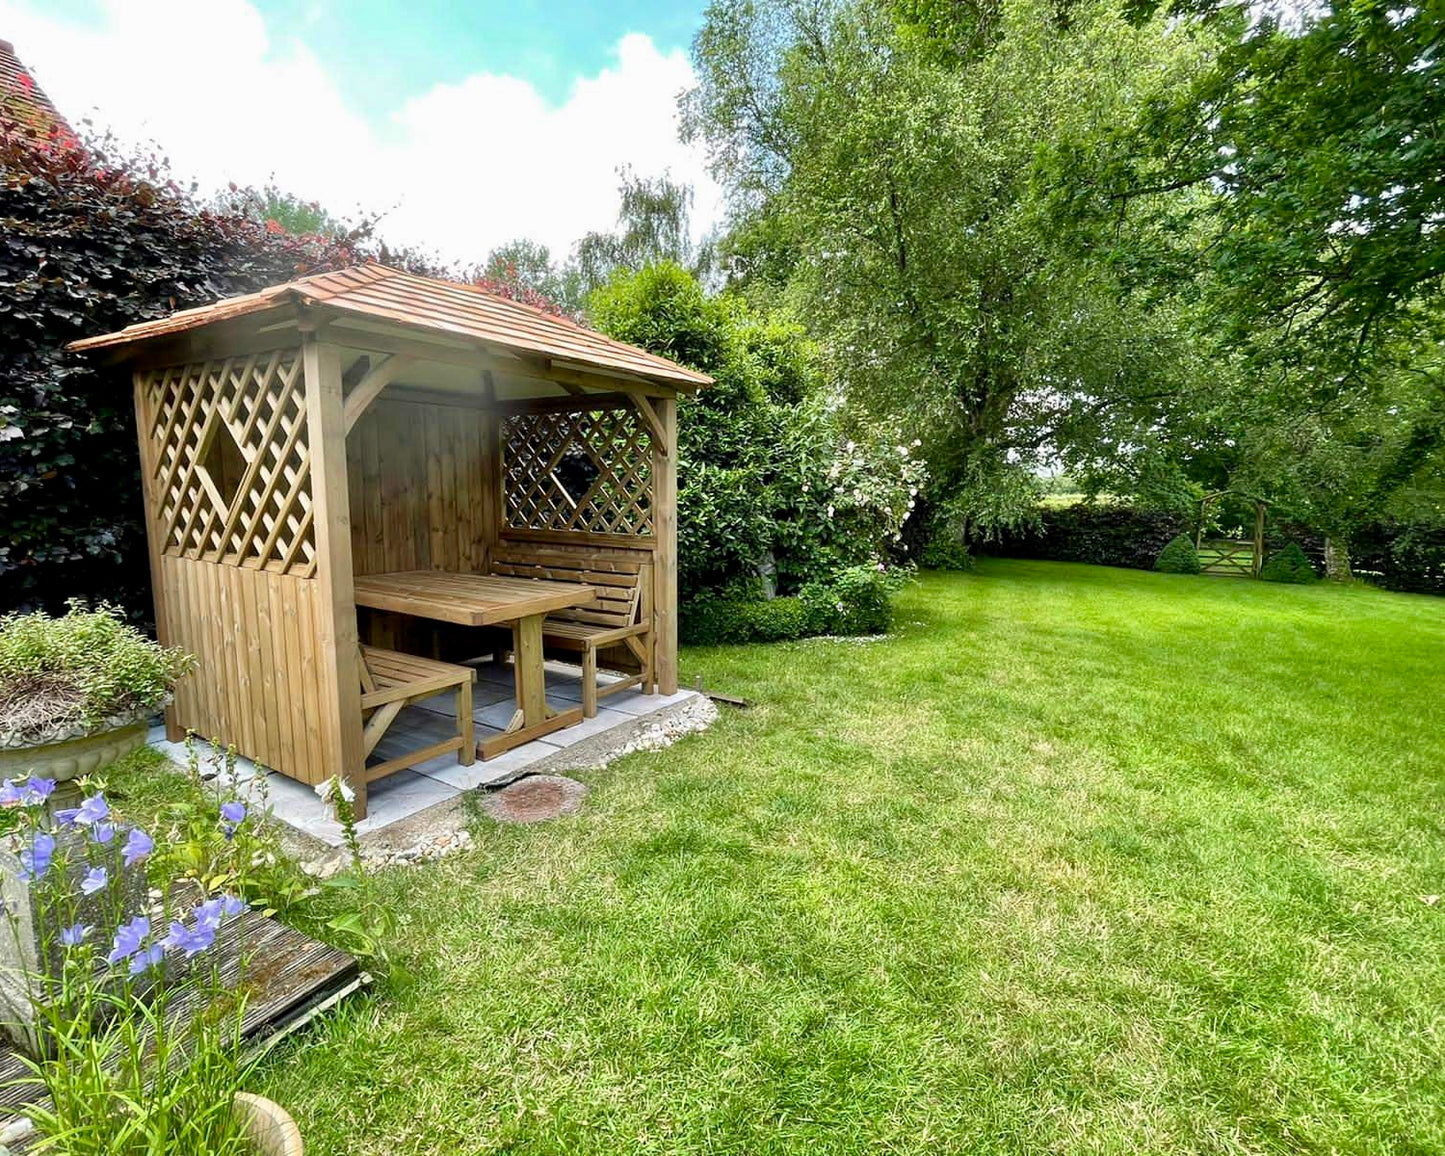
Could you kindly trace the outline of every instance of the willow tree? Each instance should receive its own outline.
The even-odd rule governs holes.
[[[1132,24],[1118,5],[1006,0],[990,9],[988,25],[956,38],[895,10],[846,0],[717,0],[694,47],[699,86],[684,98],[686,131],[708,143],[715,172],[732,194],[734,270],[764,282],[817,330],[833,372],[856,405],[904,417],[925,446],[939,498],[976,524],[1011,520],[1032,504],[1029,466],[1056,456],[1065,441],[1126,447],[1139,397],[1158,392],[1193,363],[1188,350],[1119,276],[1115,252],[1134,228],[1127,211],[1099,201],[1092,183],[1109,165],[1107,150],[1130,147],[1118,126],[1141,123],[1152,102],[1199,67],[1204,53],[1191,37],[1156,18]]]

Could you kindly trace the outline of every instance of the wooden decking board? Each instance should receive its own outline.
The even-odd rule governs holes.
[[[239,934],[220,941],[222,953],[221,976],[229,985],[243,979],[248,998],[241,1029],[246,1040],[257,1045],[269,1043],[306,1022],[315,1009],[370,982],[353,957],[258,912],[248,911],[239,918]],[[14,1114],[13,1110],[34,1099],[34,1085],[19,1085],[14,1082],[28,1074],[20,1058],[7,1043],[0,1043],[0,1119]],[[183,1011],[188,997],[181,995],[172,1006]],[[241,965],[243,953],[248,958],[243,978]]]

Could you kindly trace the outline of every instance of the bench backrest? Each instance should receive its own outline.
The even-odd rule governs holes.
[[[500,548],[492,552],[491,573],[504,576],[584,583],[593,586],[599,593],[598,601],[590,606],[567,608],[551,612],[551,618],[611,628],[635,625],[645,603],[644,592],[651,580],[651,565],[648,561],[607,558],[554,551]]]

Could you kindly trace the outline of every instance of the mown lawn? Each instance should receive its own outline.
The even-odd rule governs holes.
[[[1050,564],[985,562],[975,576],[926,576],[903,596],[899,632],[885,640],[689,651],[684,672],[757,702],[670,751],[633,756],[589,777],[594,789],[583,814],[527,829],[481,825],[476,853],[386,877],[403,923],[397,947],[411,972],[282,1048],[264,1068],[265,1090],[292,1108],[314,1154],[633,1153],[1441,1152],[1445,1143],[1445,909],[1445,837],[1445,601],[1326,587],[1296,588]]]

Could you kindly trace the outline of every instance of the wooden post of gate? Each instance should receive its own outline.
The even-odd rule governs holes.
[[[1266,504],[1262,501],[1257,499],[1254,539],[1253,577],[1260,577],[1264,560],[1264,546],[1266,511]]]

